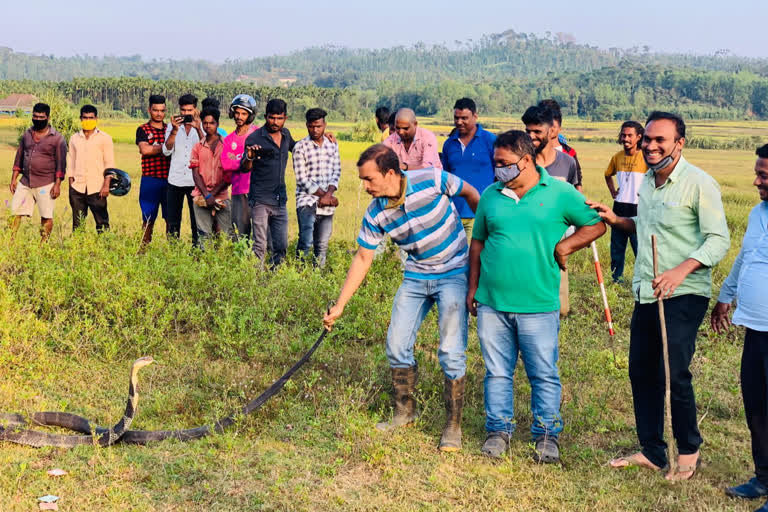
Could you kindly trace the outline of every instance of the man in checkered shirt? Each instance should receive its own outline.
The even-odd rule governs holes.
[[[163,154],[162,149],[165,140],[166,124],[164,120],[166,112],[166,100],[164,96],[152,94],[149,99],[148,113],[150,118],[148,122],[138,127],[136,133],[136,141],[141,157],[142,178],[140,183],[139,196],[139,201],[142,214],[143,231],[142,248],[152,240],[153,229],[158,213],[162,208],[162,217],[166,219],[168,177],[171,159]]]
[[[296,177],[296,199],[299,236],[296,253],[298,257],[309,257],[309,251],[313,246],[316,265],[321,267],[325,265],[329,239],[331,235],[333,215],[338,202],[334,194],[338,187],[341,167],[338,144],[325,138],[326,118],[327,113],[318,107],[306,111],[306,122],[308,136],[296,143],[293,152],[293,165]]]

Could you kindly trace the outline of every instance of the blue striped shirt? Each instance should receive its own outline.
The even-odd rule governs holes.
[[[406,183],[406,195],[404,204],[387,209],[388,198],[375,198],[369,206],[363,219],[360,233],[357,241],[361,247],[374,250],[386,234],[408,254],[405,266],[405,278],[436,279],[466,272],[468,268],[468,246],[465,232],[451,198],[461,192],[464,182],[454,175],[435,168],[404,172]]]

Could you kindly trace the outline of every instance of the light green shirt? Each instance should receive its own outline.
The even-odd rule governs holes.
[[[671,296],[690,294],[711,297],[711,270],[727,253],[730,243],[730,238],[718,183],[702,170],[690,164],[681,156],[675,168],[663,185],[656,188],[654,171],[646,172],[638,193],[638,215],[634,218],[638,240],[638,252],[634,269],[633,288],[635,299],[642,303],[656,303],[652,288],[653,272],[653,257],[651,235],[655,234],[657,238],[658,264],[659,274],[675,267],[690,257],[698,261],[704,266],[688,275]]]

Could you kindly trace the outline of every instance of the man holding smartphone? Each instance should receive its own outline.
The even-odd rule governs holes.
[[[171,158],[168,176],[167,201],[168,212],[167,219],[169,236],[178,239],[180,235],[182,214],[184,198],[186,197],[188,206],[193,244],[198,245],[198,232],[194,214],[192,193],[195,185],[189,166],[192,148],[204,137],[197,105],[198,101],[193,94],[185,94],[179,98],[180,113],[171,118],[171,124],[167,127],[165,141],[162,150],[163,154]]]
[[[250,186],[248,196],[248,202],[251,209],[251,233],[253,241],[253,253],[263,261],[267,252],[268,230],[271,238],[270,264],[274,266],[279,265],[286,256],[288,241],[288,233],[287,194],[285,182],[285,172],[288,160],[288,153],[292,151],[296,143],[288,129],[284,127],[287,116],[287,104],[281,99],[273,98],[266,105],[264,126],[250,134],[245,141],[246,151],[242,158],[238,172],[245,173],[250,172]]]

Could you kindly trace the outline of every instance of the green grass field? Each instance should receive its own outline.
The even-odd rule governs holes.
[[[529,457],[530,389],[521,367],[516,384],[517,430],[507,458],[495,463],[478,454],[484,438],[482,378],[483,366],[473,322],[470,332],[463,452],[443,455],[435,449],[443,422],[442,378],[436,356],[437,336],[436,316],[433,311],[419,331],[417,356],[423,371],[417,394],[423,414],[414,427],[392,434],[377,433],[372,425],[390,414],[389,379],[384,346],[391,302],[401,278],[396,254],[376,261],[370,275],[327,341],[278,396],[226,433],[191,443],[170,441],[148,446],[80,447],[72,450],[28,448],[4,443],[0,455],[0,511],[35,510],[38,495],[60,495],[59,510],[295,510],[299,511],[340,510],[543,510],[748,511],[760,504],[727,500],[721,489],[750,477],[752,463],[738,380],[742,330],[718,338],[703,324],[693,365],[702,432],[704,466],[692,481],[670,485],[659,475],[637,470],[611,471],[606,461],[636,448],[629,381],[626,366],[632,298],[629,286],[607,285],[617,331],[618,367],[613,364],[589,252],[583,251],[571,257],[571,316],[562,323],[560,338],[565,430],[561,439],[563,465],[539,466]],[[170,243],[158,235],[145,255],[136,255],[140,233],[138,198],[139,156],[132,142],[136,123],[104,123],[103,128],[116,139],[117,165],[129,171],[136,181],[128,197],[109,199],[112,232],[97,238],[90,218],[85,231],[73,236],[66,188],[57,203],[54,234],[47,246],[38,245],[37,217],[24,223],[17,239],[11,243],[6,229],[0,233],[0,409],[6,412],[67,411],[85,415],[100,424],[112,424],[123,414],[130,363],[140,355],[153,355],[158,362],[141,373],[139,409],[134,429],[184,428],[208,423],[260,393],[295,361],[320,333],[322,312],[342,283],[368,196],[360,191],[354,161],[367,144],[341,142],[343,170],[328,269],[320,273],[292,261],[273,273],[262,271],[244,247],[226,244],[202,254],[189,248],[189,225],[182,227],[185,243]],[[685,157],[713,175],[721,185],[732,238],[732,248],[714,273],[715,293],[737,254],[749,210],[760,200],[752,185],[754,158],[750,151],[688,150]],[[607,202],[602,172],[617,145],[582,142],[576,146],[584,169],[586,196]],[[0,121],[0,202],[7,218],[14,132],[11,119]],[[768,123],[694,123],[694,129],[711,132],[768,136]],[[616,132],[619,124],[567,122],[568,134],[596,130],[601,135]],[[597,241],[605,273],[608,265],[608,235]],[[295,209],[289,204],[292,245],[296,236]],[[70,473],[54,480],[45,473],[59,467]],[[291,124],[295,138],[304,135],[303,125]],[[499,128],[514,125],[494,118],[489,123]],[[450,127],[425,124],[446,134]]]

